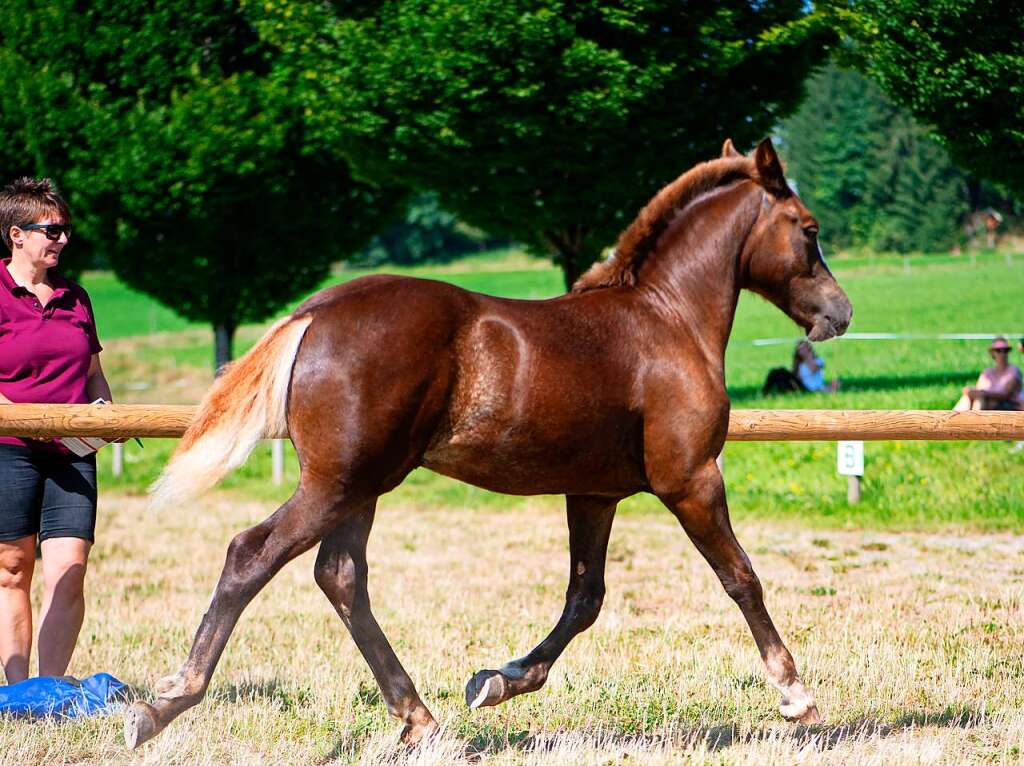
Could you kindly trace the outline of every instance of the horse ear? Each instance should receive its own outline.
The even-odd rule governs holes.
[[[762,183],[769,191],[780,193],[789,193],[789,188],[785,179],[781,162],[769,137],[758,144],[755,153],[755,164]]]
[[[730,138],[727,138],[723,145],[721,155],[722,158],[730,158],[741,157],[742,155],[735,147]]]

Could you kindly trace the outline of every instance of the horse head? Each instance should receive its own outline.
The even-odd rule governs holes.
[[[846,331],[852,316],[851,302],[826,265],[818,240],[818,222],[786,181],[781,164],[769,138],[757,145],[754,158],[758,182],[764,189],[762,205],[740,255],[741,285],[761,295],[778,307],[806,331],[810,341],[820,341],[841,335]],[[739,155],[730,141],[725,142],[723,157]]]

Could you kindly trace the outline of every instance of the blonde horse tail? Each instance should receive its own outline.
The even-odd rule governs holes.
[[[281,436],[287,432],[287,402],[292,370],[300,343],[312,319],[311,314],[297,318],[290,316],[276,322],[250,351],[223,371],[201,402],[194,417],[167,466],[150,489],[152,507],[170,507],[191,499],[212,487],[226,474],[241,465],[261,438]]]

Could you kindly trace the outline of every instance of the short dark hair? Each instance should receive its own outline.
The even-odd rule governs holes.
[[[11,226],[25,226],[48,214],[57,213],[66,224],[71,223],[70,209],[52,181],[48,178],[35,179],[28,177],[21,177],[4,187],[0,194],[0,235],[6,248],[11,251],[13,246],[10,234]]]

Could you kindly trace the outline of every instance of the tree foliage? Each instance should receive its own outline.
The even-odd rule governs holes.
[[[343,146],[356,170],[367,177],[436,191],[443,206],[473,225],[555,255],[570,283],[613,239],[658,188],[695,163],[716,156],[725,136],[747,147],[764,136],[802,97],[802,80],[818,56],[825,32],[807,21],[803,0],[731,1],[708,3],[636,0],[623,4],[550,0],[386,0],[344,4],[311,4],[269,0],[259,4],[262,35],[284,49],[292,79],[303,84],[310,127],[323,141]]]
[[[799,110],[780,127],[788,161],[787,175],[797,183],[800,194],[822,223],[822,240],[833,248],[865,247],[899,252],[944,250],[955,244],[961,219],[967,211],[966,176],[953,165],[944,149],[907,113],[888,100],[873,83],[857,73],[830,66],[809,81],[807,98]]]
[[[76,229],[73,248],[66,252],[61,264],[62,273],[73,278],[95,261],[95,241],[88,225],[83,226],[79,213],[85,210],[82,196],[68,178],[68,171],[81,156],[82,124],[87,118],[88,106],[75,92],[69,81],[48,67],[41,67],[8,46],[3,22],[7,12],[7,6],[0,6],[0,70],[4,75],[4,87],[0,89],[0,186],[18,177],[25,176],[52,178],[69,203],[75,217]]]
[[[934,128],[957,163],[979,175],[1005,185],[1019,198],[1024,198],[1024,15],[999,0],[947,0],[925,3],[908,0],[828,0],[821,4],[833,24],[847,36],[846,57],[879,84],[885,92],[922,122]]]
[[[504,243],[460,222],[457,217],[441,208],[435,194],[427,192],[418,195],[410,200],[403,219],[392,224],[372,237],[366,247],[352,259],[361,265],[374,266],[386,263],[402,265],[410,265],[434,262],[447,262],[474,251]]]
[[[229,358],[234,329],[242,322],[262,320],[323,280],[332,262],[359,249],[369,236],[399,211],[400,193],[353,180],[346,162],[334,148],[315,141],[307,132],[294,87],[274,73],[275,50],[260,39],[255,28],[234,0],[158,0],[144,8],[129,0],[97,0],[86,5],[70,0],[55,0],[42,12],[29,0],[13,0],[0,11],[0,50],[18,63],[28,83],[57,83],[77,108],[63,113],[61,105],[43,100],[44,116],[55,113],[55,124],[30,124],[49,144],[40,143],[33,167],[47,168],[70,189],[85,232],[102,245],[105,256],[121,278],[189,318],[214,325],[218,366]],[[3,120],[29,125],[40,106],[26,87]],[[60,56],[39,57],[38,39]],[[73,150],[58,152],[70,140]]]

